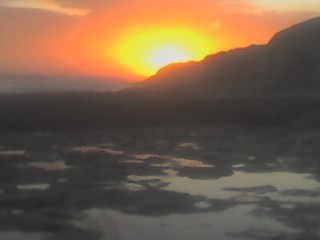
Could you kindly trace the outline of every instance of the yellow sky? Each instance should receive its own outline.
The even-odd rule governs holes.
[[[201,60],[205,55],[232,48],[246,46],[254,43],[261,44],[267,42],[274,33],[297,22],[320,15],[320,1],[307,0],[303,1],[285,0],[270,1],[258,0],[108,0],[75,0],[71,1],[63,0],[0,0],[0,74],[106,75],[136,79],[142,79],[156,72],[158,68],[171,61]]]

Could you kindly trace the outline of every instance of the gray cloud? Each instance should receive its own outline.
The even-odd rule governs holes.
[[[121,5],[132,2],[138,2],[142,0],[74,0],[70,1],[62,0],[53,0],[54,2],[60,6],[66,7],[69,8],[81,8],[93,10],[97,10],[106,8],[114,6]]]
[[[18,0],[1,0],[0,2],[0,6],[2,7],[15,8],[22,8],[37,9],[49,11],[67,15],[72,15],[83,16],[87,15],[90,11],[89,9],[83,8],[69,7],[65,7],[61,5],[57,2],[56,1],[44,0],[22,0],[24,1]]]

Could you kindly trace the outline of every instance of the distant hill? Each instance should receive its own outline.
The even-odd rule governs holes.
[[[90,82],[90,88],[94,91],[74,91],[68,92],[52,91],[55,89],[66,88],[65,84],[72,89],[88,89],[88,85],[82,84],[72,79],[67,80],[61,79],[59,83],[53,82],[51,78],[41,82],[41,88],[31,89],[24,94],[0,94],[0,129],[1,133],[27,131],[31,132],[56,131],[98,131],[136,127],[171,126],[238,125],[254,130],[263,129],[279,131],[308,130],[320,129],[320,18],[316,18],[294,26],[276,34],[267,45],[259,46],[253,45],[243,49],[236,49],[206,57],[203,61],[169,65],[160,70],[157,74],[143,83],[141,87],[130,88],[116,92],[103,92],[103,88],[109,88],[110,83],[99,80]],[[15,79],[17,86],[31,86],[24,81],[34,81],[33,86],[38,86],[39,79]],[[51,92],[43,91],[43,89],[51,89]],[[87,79],[83,79],[84,83],[88,83]]]
[[[28,93],[39,93],[62,92],[98,92],[111,91],[115,91],[131,85],[123,79],[116,79],[111,77],[89,76],[62,76],[42,75],[10,75],[0,74],[0,94],[21,93],[21,94]]]
[[[318,17],[293,26],[278,33],[273,37],[267,45],[254,45],[241,49],[236,49],[209,56],[199,62],[195,62],[172,64],[160,69],[158,73],[144,82],[144,86],[149,90],[181,91],[188,93],[210,94],[213,96],[240,96],[265,95],[263,96],[318,94],[320,89],[320,17]]]

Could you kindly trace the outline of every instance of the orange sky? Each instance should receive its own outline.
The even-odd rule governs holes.
[[[275,1],[253,0],[92,0],[75,0],[71,1],[63,0],[0,0],[0,74],[92,75],[100,75],[122,77],[134,80],[145,78],[156,71],[157,66],[154,62],[160,64],[170,58],[186,60],[200,60],[204,55],[231,48],[247,46],[253,43],[261,44],[267,42],[274,33],[286,27],[309,18],[320,15],[320,1],[279,0]],[[146,66],[151,63],[155,66]]]

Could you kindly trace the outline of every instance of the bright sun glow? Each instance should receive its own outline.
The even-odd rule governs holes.
[[[150,50],[149,55],[146,60],[152,66],[156,68],[159,68],[171,62],[179,62],[188,60],[192,56],[188,56],[188,55],[183,49],[179,49],[179,46],[161,45]]]
[[[134,74],[142,76],[149,76],[154,74],[162,67],[168,64],[176,62],[183,62],[193,60],[197,61],[201,59],[212,52],[212,43],[198,32],[182,28],[162,28],[158,29],[153,29],[131,34],[130,36],[125,36],[117,42],[116,46],[113,50],[116,57],[116,61],[122,64],[125,68],[130,70]]]

